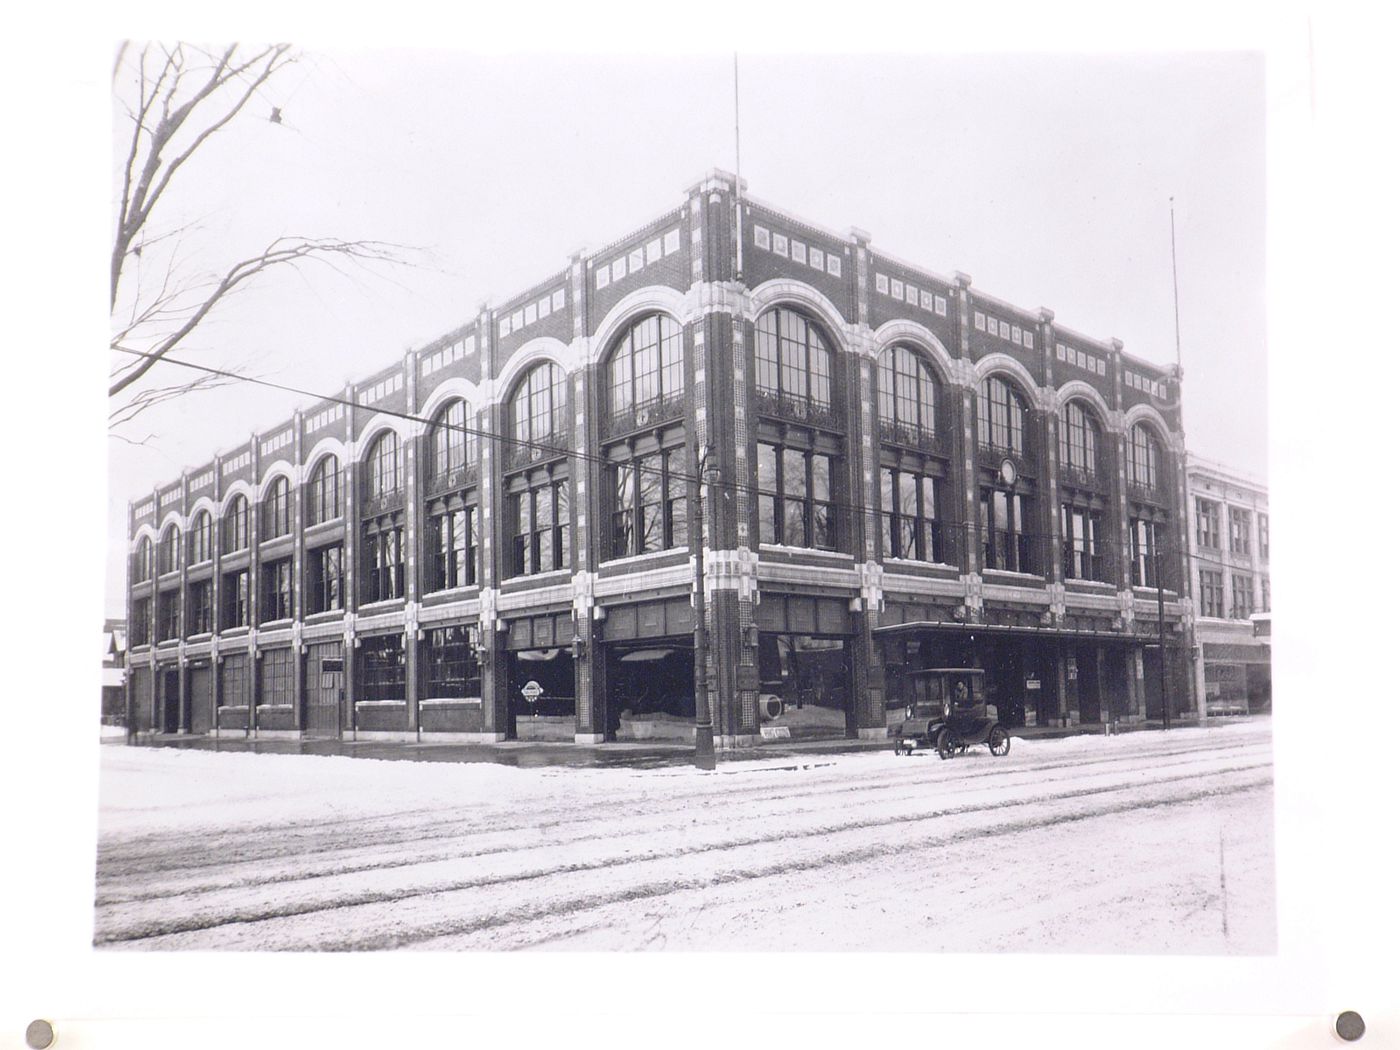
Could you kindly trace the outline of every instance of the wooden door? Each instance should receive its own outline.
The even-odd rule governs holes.
[[[305,736],[337,738],[340,734],[341,720],[340,715],[343,692],[343,645],[337,642],[313,645],[308,648],[304,674],[306,707]]]
[[[194,734],[206,734],[211,730],[213,722],[213,679],[212,668],[207,664],[192,666],[189,673],[190,731]]]

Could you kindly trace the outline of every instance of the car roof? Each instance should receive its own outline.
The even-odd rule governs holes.
[[[943,668],[936,668],[918,669],[906,672],[908,674],[912,674],[925,675],[943,673],[976,674],[980,675],[985,673],[984,669],[959,667],[945,667]]]

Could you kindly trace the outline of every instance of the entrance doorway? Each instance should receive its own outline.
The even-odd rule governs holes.
[[[508,652],[508,675],[509,714],[516,739],[555,740],[573,740],[576,727],[576,705],[573,654],[562,648],[526,649]]]
[[[690,639],[659,638],[631,645],[612,644],[607,647],[606,677],[608,696],[606,732],[611,740],[654,740],[693,741],[695,720],[694,649]]]
[[[205,663],[192,665],[189,672],[190,733],[194,734],[208,734],[213,726],[213,678],[211,665]]]
[[[305,709],[304,734],[309,737],[334,738],[340,735],[340,709],[344,691],[343,660],[343,645],[338,642],[309,645],[305,661]]]
[[[180,672],[176,669],[162,671],[160,676],[161,692],[162,731],[166,733],[176,733],[180,730],[179,688]]]

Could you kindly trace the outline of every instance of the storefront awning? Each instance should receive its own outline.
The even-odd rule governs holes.
[[[987,624],[973,624],[957,621],[913,621],[873,628],[872,635],[890,635],[931,630],[956,631],[967,633],[989,633],[1028,636],[1089,639],[1125,643],[1157,643],[1155,624],[1152,634],[1130,634],[1119,631],[1066,628],[1062,627],[1040,627]],[[1175,622],[1168,620],[1169,630]]]

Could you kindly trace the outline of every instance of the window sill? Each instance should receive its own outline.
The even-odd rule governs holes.
[[[883,562],[884,566],[903,567],[924,567],[959,572],[958,566],[944,562],[927,561],[916,559],[894,558],[886,558]]]
[[[187,641],[191,643],[203,643],[212,639],[212,632],[205,632],[199,632],[188,636]]]
[[[424,592],[424,598],[446,598],[465,597],[479,593],[481,584],[476,583],[461,586],[428,591]]]
[[[671,547],[661,550],[603,560],[599,563],[599,568],[628,568],[662,560],[671,557],[681,556],[687,558],[691,557],[688,547]]]
[[[1154,599],[1159,592],[1157,587],[1153,586],[1134,585],[1132,589],[1136,597],[1149,597]],[[1176,599],[1178,596],[1174,590],[1162,588],[1160,593],[1163,595],[1164,599]]]
[[[992,578],[1015,580],[1032,581],[1045,583],[1045,576],[1038,574],[991,568],[983,568],[982,573],[983,579]]]
[[[426,698],[419,701],[420,707],[429,706],[466,705],[480,706],[483,702],[482,697],[443,698]]]
[[[783,554],[825,557],[845,563],[854,564],[854,555],[838,551],[822,548],[784,545],[785,544],[759,543],[759,553],[779,553]]]
[[[397,598],[384,599],[366,603],[362,603],[357,610],[360,613],[369,613],[379,611],[388,611],[397,606],[401,606],[405,600],[401,597]]]
[[[406,706],[407,700],[360,700],[355,702],[355,708],[366,707],[386,707],[395,706],[399,707]]]
[[[1116,587],[1113,583],[1106,581],[1075,578],[1066,578],[1064,582],[1066,586],[1073,585],[1073,586],[1112,591],[1116,591]]]
[[[259,624],[259,630],[276,630],[286,628],[291,626],[293,621],[292,617],[285,617],[274,620],[265,621]]]
[[[504,581],[505,585],[528,582],[533,583],[544,582],[551,583],[563,582],[571,579],[572,570],[566,569],[547,571],[546,572],[513,576]]]

